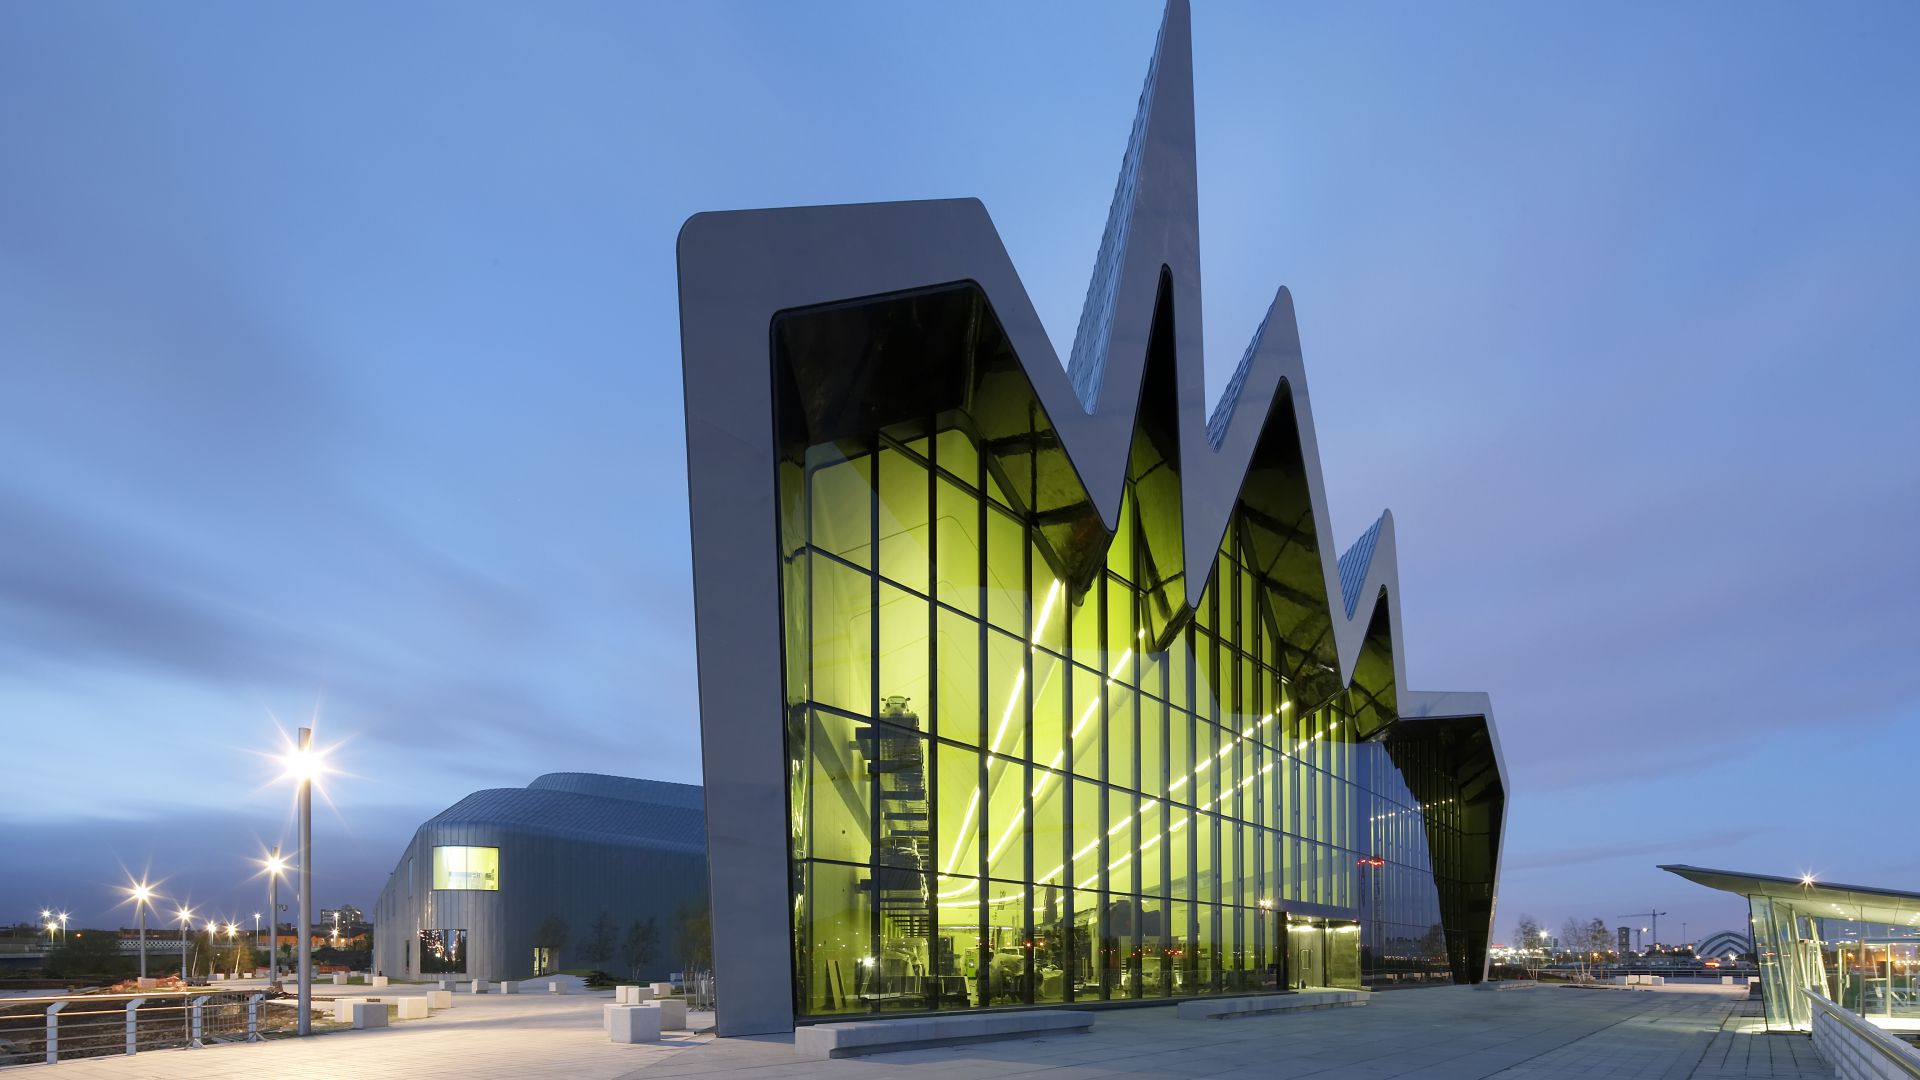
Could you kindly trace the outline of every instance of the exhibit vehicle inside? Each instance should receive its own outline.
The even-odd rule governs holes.
[[[1064,370],[980,204],[962,200],[699,214],[682,230],[680,260],[698,650],[721,1035],[772,1033],[809,1020],[1013,1006],[1111,1004],[1435,976],[1468,983],[1485,978],[1506,788],[1487,696],[1405,689],[1393,523],[1386,514],[1336,558],[1290,297],[1281,289],[1217,406],[1205,408],[1200,340],[1189,11],[1177,0],[1167,8],[1073,351]]]

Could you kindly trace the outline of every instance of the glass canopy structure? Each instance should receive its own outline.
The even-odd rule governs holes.
[[[1806,992],[1813,991],[1879,1025],[1897,1031],[1920,1032],[1920,894],[1819,882],[1810,876],[1784,877],[1666,864],[1662,869],[1708,887],[1746,897],[1768,1029],[1806,1031],[1812,1027],[1812,1004]]]
[[[1290,298],[1281,290],[1217,407],[1202,402],[1188,10],[1168,6],[1076,341],[1064,369],[981,206],[970,200],[699,214],[681,232],[680,261],[700,686],[721,1035],[782,1031],[807,1020],[1052,1004],[1117,1004],[1406,978],[1484,978],[1506,789],[1486,695],[1408,691],[1397,642],[1399,584],[1392,519],[1384,514],[1344,555],[1335,555]]]

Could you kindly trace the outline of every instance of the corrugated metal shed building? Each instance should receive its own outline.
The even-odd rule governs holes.
[[[592,958],[587,942],[602,912],[611,920],[618,943],[634,922],[654,919],[658,942],[639,978],[663,978],[674,966],[679,912],[705,903],[707,884],[703,790],[698,786],[584,773],[543,774],[525,788],[480,790],[422,824],[401,856],[375,908],[374,966],[397,978],[463,977],[493,980],[526,978],[550,970],[596,966],[625,975],[628,969],[618,957]],[[563,945],[546,956],[535,952],[541,928],[564,923]]]

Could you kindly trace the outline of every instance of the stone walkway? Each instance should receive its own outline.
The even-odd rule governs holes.
[[[1054,1036],[830,1061],[801,1060],[787,1038],[717,1040],[693,1035],[656,1045],[614,1046],[600,1032],[599,1008],[608,995],[463,998],[452,1011],[380,1031],[341,1033],[313,1038],[22,1067],[19,1076],[77,1080],[142,1077],[253,1080],[258,1077],[423,1080],[559,1075],[595,1080],[736,1076],[757,1080],[906,1077],[945,1080],[1014,1076],[1046,1080],[1178,1078],[1376,1080],[1393,1077],[1465,1080],[1576,1077],[1634,1078],[1833,1077],[1804,1036],[1764,1034],[1750,1004],[1714,996],[1547,988],[1493,993],[1455,987],[1376,993],[1367,1007],[1223,1021],[1178,1021],[1171,1007],[1102,1011],[1091,1034]]]

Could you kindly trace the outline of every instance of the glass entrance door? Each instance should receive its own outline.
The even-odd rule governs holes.
[[[1327,985],[1325,920],[1311,917],[1288,917],[1287,934],[1288,970],[1291,988],[1297,989]]]

